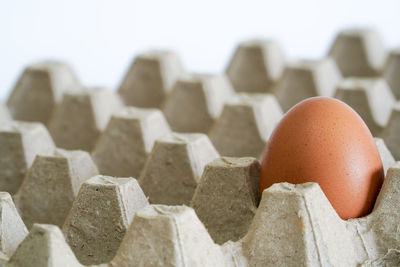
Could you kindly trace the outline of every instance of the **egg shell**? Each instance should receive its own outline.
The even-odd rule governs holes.
[[[299,103],[287,112],[271,135],[265,150],[261,168],[260,181],[260,193],[275,183],[286,182],[297,184],[308,182],[314,182],[318,183],[335,210],[342,219],[361,217],[371,212],[384,179],[383,165],[372,136],[368,128],[359,115],[348,105],[336,99],[325,97],[313,97]]]

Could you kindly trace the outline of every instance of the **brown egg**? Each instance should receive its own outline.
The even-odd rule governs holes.
[[[286,182],[297,184],[308,182],[314,182],[318,183],[335,210],[342,219],[361,217],[371,212],[384,179],[384,173],[381,159],[371,133],[359,115],[348,105],[336,99],[324,97],[315,97],[304,100],[292,108],[282,119],[272,134],[266,147],[261,169],[260,182],[260,192],[275,183]]]

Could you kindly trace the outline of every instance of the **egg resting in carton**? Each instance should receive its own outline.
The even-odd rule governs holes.
[[[236,91],[245,93],[236,96],[224,76],[180,75],[181,68],[176,56],[167,52],[143,53],[132,65],[119,91],[124,101],[107,89],[82,89],[68,66],[62,63],[48,62],[33,65],[22,75],[7,104],[13,119],[42,122],[48,126],[57,146],[68,149],[81,149],[92,152],[93,161],[87,152],[56,149],[45,128],[37,123],[15,122],[5,123],[0,132],[0,141],[10,148],[1,155],[3,190],[13,192],[15,203],[30,230],[29,235],[8,193],[3,193],[0,201],[2,210],[1,265],[10,266],[206,266],[377,266],[398,264],[400,245],[396,234],[400,219],[397,214],[400,169],[383,142],[388,141],[391,152],[396,155],[396,122],[395,87],[388,88],[384,81],[374,78],[381,75],[394,79],[396,52],[392,53],[385,68],[382,62],[385,53],[376,34],[367,29],[340,33],[329,53],[344,76],[375,76],[357,83],[353,81],[340,83],[341,77],[331,59],[313,63],[289,63],[283,72],[284,59],[273,44],[261,41],[245,42],[232,59],[227,72]],[[264,191],[261,200],[258,192],[259,158],[270,133],[282,115],[274,93],[285,111],[302,99],[316,95],[337,96],[357,110],[374,133],[376,140],[387,175],[373,212],[366,217],[344,221],[339,218],[317,184],[309,183],[300,185],[276,184]],[[130,103],[123,92],[131,91],[139,100],[142,93],[159,95],[160,87],[164,93],[154,101],[140,101],[142,108],[162,108],[166,118],[157,110],[123,107],[121,102]],[[20,177],[10,184],[5,182],[12,169]],[[47,105],[49,111],[39,114],[28,111]],[[0,120],[9,121],[8,111],[0,110]],[[291,93],[290,84],[298,83],[303,89]],[[170,122],[172,131],[196,131],[202,134],[171,132],[166,121]],[[252,80],[244,73],[247,68],[254,68]],[[291,66],[296,66],[296,75],[282,74],[291,72]],[[199,119],[188,120],[189,115],[197,115]],[[35,102],[32,94],[39,97],[42,102]],[[353,65],[342,62],[351,59]],[[358,93],[348,97],[352,90]]]

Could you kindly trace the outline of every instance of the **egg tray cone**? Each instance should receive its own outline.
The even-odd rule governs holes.
[[[87,88],[81,85],[70,67],[65,63],[45,61],[34,64],[23,72],[7,102],[7,106],[0,104],[0,192],[0,215],[0,266],[31,267],[54,266],[228,266],[400,266],[400,239],[397,233],[400,225],[400,163],[394,161],[400,159],[400,134],[399,105],[395,98],[396,70],[400,72],[396,50],[390,54],[388,63],[383,67],[382,61],[385,54],[377,34],[367,29],[342,31],[337,37],[327,58],[315,61],[286,62],[278,44],[269,40],[251,40],[239,45],[227,68],[227,75],[184,74],[179,58],[171,51],[149,51],[135,57],[117,93],[104,88]],[[376,137],[375,142],[383,162],[386,177],[372,213],[365,217],[345,221],[340,219],[318,185],[314,183],[294,185],[286,183],[275,184],[259,195],[260,157],[271,133],[285,112],[302,99],[316,95],[334,96],[351,105],[362,117]],[[346,63],[348,53],[356,55],[351,65]],[[378,76],[383,74],[388,83]],[[342,78],[355,75],[359,78]]]

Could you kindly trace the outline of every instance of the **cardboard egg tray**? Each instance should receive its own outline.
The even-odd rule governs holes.
[[[0,192],[0,267],[80,266],[126,267],[131,266],[219,266],[234,267],[257,266],[400,266],[400,163],[394,161],[400,158],[400,102],[400,50],[394,50],[387,56],[379,36],[373,30],[344,30],[338,34],[327,57],[318,61],[300,60],[288,63],[277,43],[269,40],[246,41],[238,46],[224,75],[185,74],[177,55],[167,51],[149,51],[136,57],[117,92],[103,88],[84,88],[68,65],[58,62],[42,62],[26,67],[5,104],[0,104]],[[288,109],[301,100],[318,95],[333,96],[349,104],[361,115],[373,134],[384,165],[386,177],[372,213],[365,217],[345,221],[340,219],[317,183],[294,184],[285,183],[275,184],[259,195],[260,159],[271,132]]]

